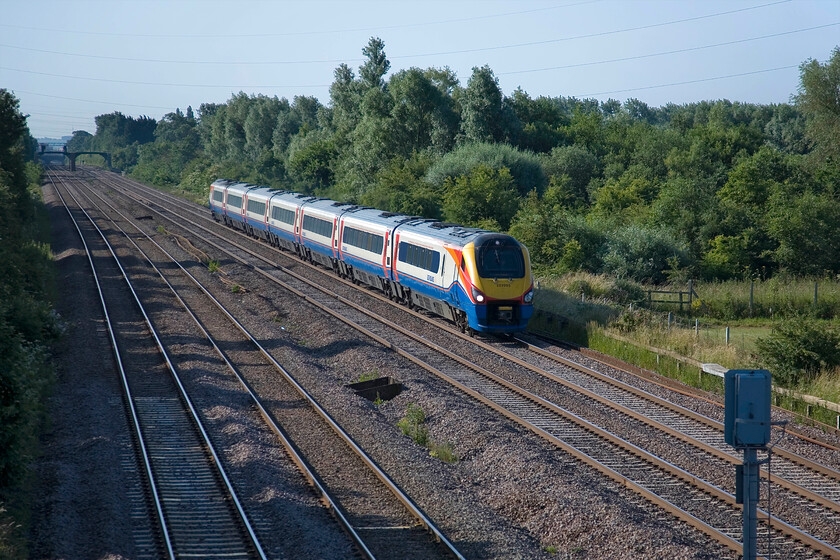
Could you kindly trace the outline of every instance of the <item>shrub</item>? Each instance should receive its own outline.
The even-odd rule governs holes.
[[[449,463],[457,462],[458,458],[454,451],[453,446],[449,441],[443,444],[433,443],[430,446],[430,455],[444,462]]]
[[[646,293],[642,286],[630,280],[618,278],[614,281],[607,291],[605,295],[607,299],[620,304],[628,304],[632,303],[636,304],[644,302],[646,298]]]
[[[627,278],[642,282],[661,284],[667,279],[666,271],[674,267],[674,263],[685,263],[688,259],[686,248],[674,240],[673,236],[663,230],[655,230],[635,225],[631,225],[620,229],[613,233],[607,243],[608,251],[604,258],[604,271],[620,278]]]
[[[418,445],[425,446],[429,443],[428,430],[423,424],[425,420],[425,414],[421,407],[413,403],[409,403],[404,417],[397,424],[403,434],[411,437]]]
[[[760,359],[772,373],[776,382],[785,385],[795,385],[799,383],[812,381],[822,370],[840,366],[840,334],[837,330],[825,327],[823,323],[803,318],[793,318],[779,323],[768,338],[759,338],[756,342]]]
[[[470,143],[461,146],[444,156],[431,167],[426,175],[426,180],[433,185],[442,186],[447,179],[454,179],[461,176],[468,176],[477,167],[483,165],[498,171],[503,168],[508,168],[519,194],[523,197],[533,190],[540,192],[544,189],[546,181],[539,158],[535,154],[522,151],[505,144],[483,143]]]

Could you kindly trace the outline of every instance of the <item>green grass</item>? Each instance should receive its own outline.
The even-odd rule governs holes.
[[[840,317],[840,279],[832,278],[791,278],[780,276],[764,281],[756,281],[752,283],[753,298],[752,309],[750,305],[750,281],[705,282],[695,283],[695,289],[701,301],[700,310],[707,317],[722,320],[746,319],[752,317],[771,319],[799,314],[826,319]],[[815,303],[815,283],[817,287],[817,295]]]
[[[426,419],[425,414],[421,407],[413,403],[409,403],[404,417],[398,421],[397,425],[404,435],[411,437],[414,442],[421,446],[429,448],[431,456],[447,463],[451,463],[455,462],[459,459],[455,453],[453,445],[449,442],[439,443],[430,439],[428,429],[424,424]]]
[[[365,372],[360,374],[356,382],[362,382],[374,380],[379,378],[380,374],[377,369],[373,369],[373,370]]]
[[[220,270],[220,264],[218,260],[209,260],[207,263],[208,270],[210,273],[214,273]]]
[[[728,368],[761,367],[756,341],[771,334],[773,321],[769,315],[771,307],[777,321],[782,313],[816,316],[824,313],[840,302],[840,282],[833,280],[818,281],[817,306],[813,302],[813,280],[774,280],[753,283],[753,318],[749,317],[750,281],[696,284],[695,289],[700,297],[692,309],[679,314],[675,306],[661,306],[656,310],[644,309],[645,298],[627,301],[628,293],[633,297],[634,286],[617,288],[620,284],[606,277],[579,273],[553,278],[541,278],[535,298],[535,312],[528,329],[582,345],[700,388],[722,392],[720,380],[712,376],[701,375],[698,368],[687,366],[686,362],[649,351],[643,347],[660,348],[702,363],[717,363]],[[840,372],[823,372],[815,380],[793,390],[835,402],[840,401]],[[834,424],[836,414],[811,408],[815,415],[822,414],[822,421]],[[804,403],[789,402],[794,411],[805,413]],[[629,339],[630,344],[614,339],[610,333]],[[624,300],[618,303],[612,298],[617,292]],[[668,327],[668,311],[672,311],[673,323]],[[725,335],[727,325],[730,331],[729,345]],[[709,311],[710,316],[702,316],[703,311]],[[695,332],[695,318],[700,328]],[[723,314],[722,308],[732,309]]]

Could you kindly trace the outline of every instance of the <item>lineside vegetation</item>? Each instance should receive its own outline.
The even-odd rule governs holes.
[[[691,314],[720,322],[759,321],[776,336],[793,336],[779,322],[800,314],[804,321],[823,321],[810,331],[830,337],[818,352],[828,349],[840,306],[838,295],[825,292],[816,305],[796,284],[836,286],[840,266],[840,46],[823,62],[811,58],[800,65],[800,83],[791,103],[763,105],[722,100],[652,107],[635,98],[623,101],[534,96],[520,89],[505,96],[490,66],[475,67],[464,85],[449,68],[410,68],[391,73],[383,41],[373,37],[362,50],[365,59],[356,72],[344,63],[335,69],[328,103],[303,95],[290,99],[237,93],[224,103],[202,103],[166,114],[160,121],[114,113],[97,116],[95,133],[76,131],[67,149],[112,151],[114,164],[136,178],[205,201],[211,180],[222,177],[314,194],[389,210],[508,232],[528,246],[536,272],[550,282],[565,278],[570,292],[560,288],[537,298],[537,305],[555,306],[548,294],[570,293],[574,299],[594,287],[580,277],[611,279],[595,318],[602,326],[621,318],[621,328],[644,323],[613,306],[646,305],[638,296],[651,286],[680,285],[694,279],[702,298]],[[745,361],[781,366],[770,354],[773,343],[756,343]],[[815,376],[780,372],[776,379],[794,385]],[[833,375],[830,355],[820,355],[820,375]],[[751,306],[742,294],[751,281],[760,286]],[[575,309],[568,316],[585,325]]]
[[[0,89],[0,262],[4,271],[0,276],[0,558],[26,557],[26,527],[20,522],[27,519],[30,506],[26,491],[32,481],[27,467],[38,452],[38,437],[42,426],[45,402],[53,379],[49,347],[62,333],[62,325],[51,305],[54,295],[54,279],[49,243],[49,223],[40,198],[41,167],[32,162],[36,144],[30,135],[16,98],[8,90]]]

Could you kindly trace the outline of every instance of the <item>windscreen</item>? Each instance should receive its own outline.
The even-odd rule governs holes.
[[[523,278],[525,274],[524,260],[521,247],[515,239],[504,235],[488,235],[480,237],[476,240],[476,257],[479,276],[483,278]]]

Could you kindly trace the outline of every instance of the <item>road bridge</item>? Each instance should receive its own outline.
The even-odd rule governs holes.
[[[95,151],[90,151],[68,152],[65,145],[62,150],[46,150],[47,144],[40,144],[40,149],[39,154],[61,154],[65,156],[69,159],[71,172],[76,170],[76,158],[80,155],[86,154],[95,155],[99,155],[103,157],[108,168],[111,169],[111,154],[107,152]]]

